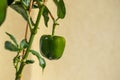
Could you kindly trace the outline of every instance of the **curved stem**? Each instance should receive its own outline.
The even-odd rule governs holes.
[[[49,14],[53,21],[55,21],[55,19],[50,11],[49,10]]]
[[[29,24],[27,22],[26,26],[25,37],[26,41],[27,40],[28,28]],[[30,0],[29,12],[29,16],[30,15],[32,8],[33,0]]]
[[[26,25],[25,35],[25,39],[27,42],[28,34],[28,29],[30,28],[30,30],[33,28],[29,27],[29,25],[32,25],[30,18],[30,16],[29,18],[32,8],[33,0],[30,0],[29,13],[26,15],[28,15],[28,21]],[[25,53],[25,48],[22,53],[22,57]],[[25,12],[27,13],[27,11]]]
[[[29,41],[29,45],[26,51],[24,57],[23,55],[22,61],[20,65],[19,69],[16,73],[16,79],[14,80],[20,80],[21,78],[23,69],[25,65],[25,61],[27,60],[29,53],[30,50],[35,36],[37,32],[38,27],[41,16],[44,10],[44,6],[43,5],[39,11],[38,15],[35,26],[32,32],[31,31],[31,35]],[[32,26],[31,24],[30,26]]]

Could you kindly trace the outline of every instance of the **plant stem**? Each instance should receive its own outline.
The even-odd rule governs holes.
[[[26,42],[27,40],[28,28],[29,24],[27,22],[26,27],[25,36]],[[30,15],[32,8],[33,0],[30,0],[29,12],[29,16]]]
[[[22,61],[20,65],[19,69],[16,73],[16,76],[15,80],[21,80],[22,72],[25,65],[25,61],[26,61],[29,55],[29,52],[31,48],[35,35],[36,35],[39,24],[40,19],[42,14],[44,10],[44,6],[43,5],[39,11],[38,15],[35,26],[31,33],[29,41],[29,45],[26,51],[24,57],[23,55]],[[32,26],[31,24],[30,26]]]
[[[55,33],[55,29],[57,25],[60,25],[56,22],[60,19],[58,18],[55,20],[53,16],[52,20],[53,18],[53,24],[52,31],[52,35],[53,37]],[[52,17],[52,15],[50,16]]]
[[[53,22],[52,34],[52,36],[54,36],[56,24],[54,23]]]

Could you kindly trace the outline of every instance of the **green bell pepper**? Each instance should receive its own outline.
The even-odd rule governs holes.
[[[7,0],[0,0],[0,26],[4,21],[6,16],[7,4]]]
[[[65,41],[64,37],[59,36],[47,35],[43,35],[42,37],[41,35],[40,42],[40,49],[42,56],[43,56],[50,60],[56,60],[60,58],[62,58],[60,57],[64,54],[63,53],[65,46],[66,41]]]

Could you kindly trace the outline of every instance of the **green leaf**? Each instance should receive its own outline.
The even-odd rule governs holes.
[[[24,8],[23,8],[21,3],[17,3],[10,5],[10,7],[20,14],[22,17],[23,15],[23,18],[27,21],[28,18],[26,17],[28,17]]]
[[[62,18],[64,18],[66,14],[66,10],[65,5],[63,0],[53,0],[57,7],[57,14],[58,18],[64,19]]]
[[[30,50],[30,52],[38,58],[39,62],[39,64],[42,68],[43,70],[46,66],[46,63],[44,59],[41,57],[39,53],[33,50]]]
[[[28,9],[30,4],[30,0],[22,0],[23,3],[26,7]]]
[[[15,46],[12,42],[8,41],[6,41],[5,44],[5,49],[12,51],[17,51],[20,50],[16,47],[18,46]]]
[[[18,46],[17,42],[15,38],[12,34],[6,32],[6,33],[10,38],[16,45],[17,46]]]
[[[49,11],[47,7],[45,7],[42,15],[43,15],[44,21],[45,26],[48,27],[49,16],[48,15]]]
[[[26,62],[24,63],[28,64],[32,64],[36,61],[32,60],[26,60]]]
[[[26,40],[24,38],[20,43],[20,48],[23,49],[27,48],[28,46],[28,44]]]

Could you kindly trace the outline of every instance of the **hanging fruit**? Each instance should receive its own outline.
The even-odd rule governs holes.
[[[6,16],[7,4],[7,0],[1,0],[0,3],[0,24],[1,26],[4,21]]]
[[[64,37],[60,36],[47,35],[43,35],[42,37],[41,35],[40,42],[40,48],[41,54],[45,57],[50,60],[56,60],[60,58],[61,58],[61,57],[63,54],[65,46],[65,41]]]

